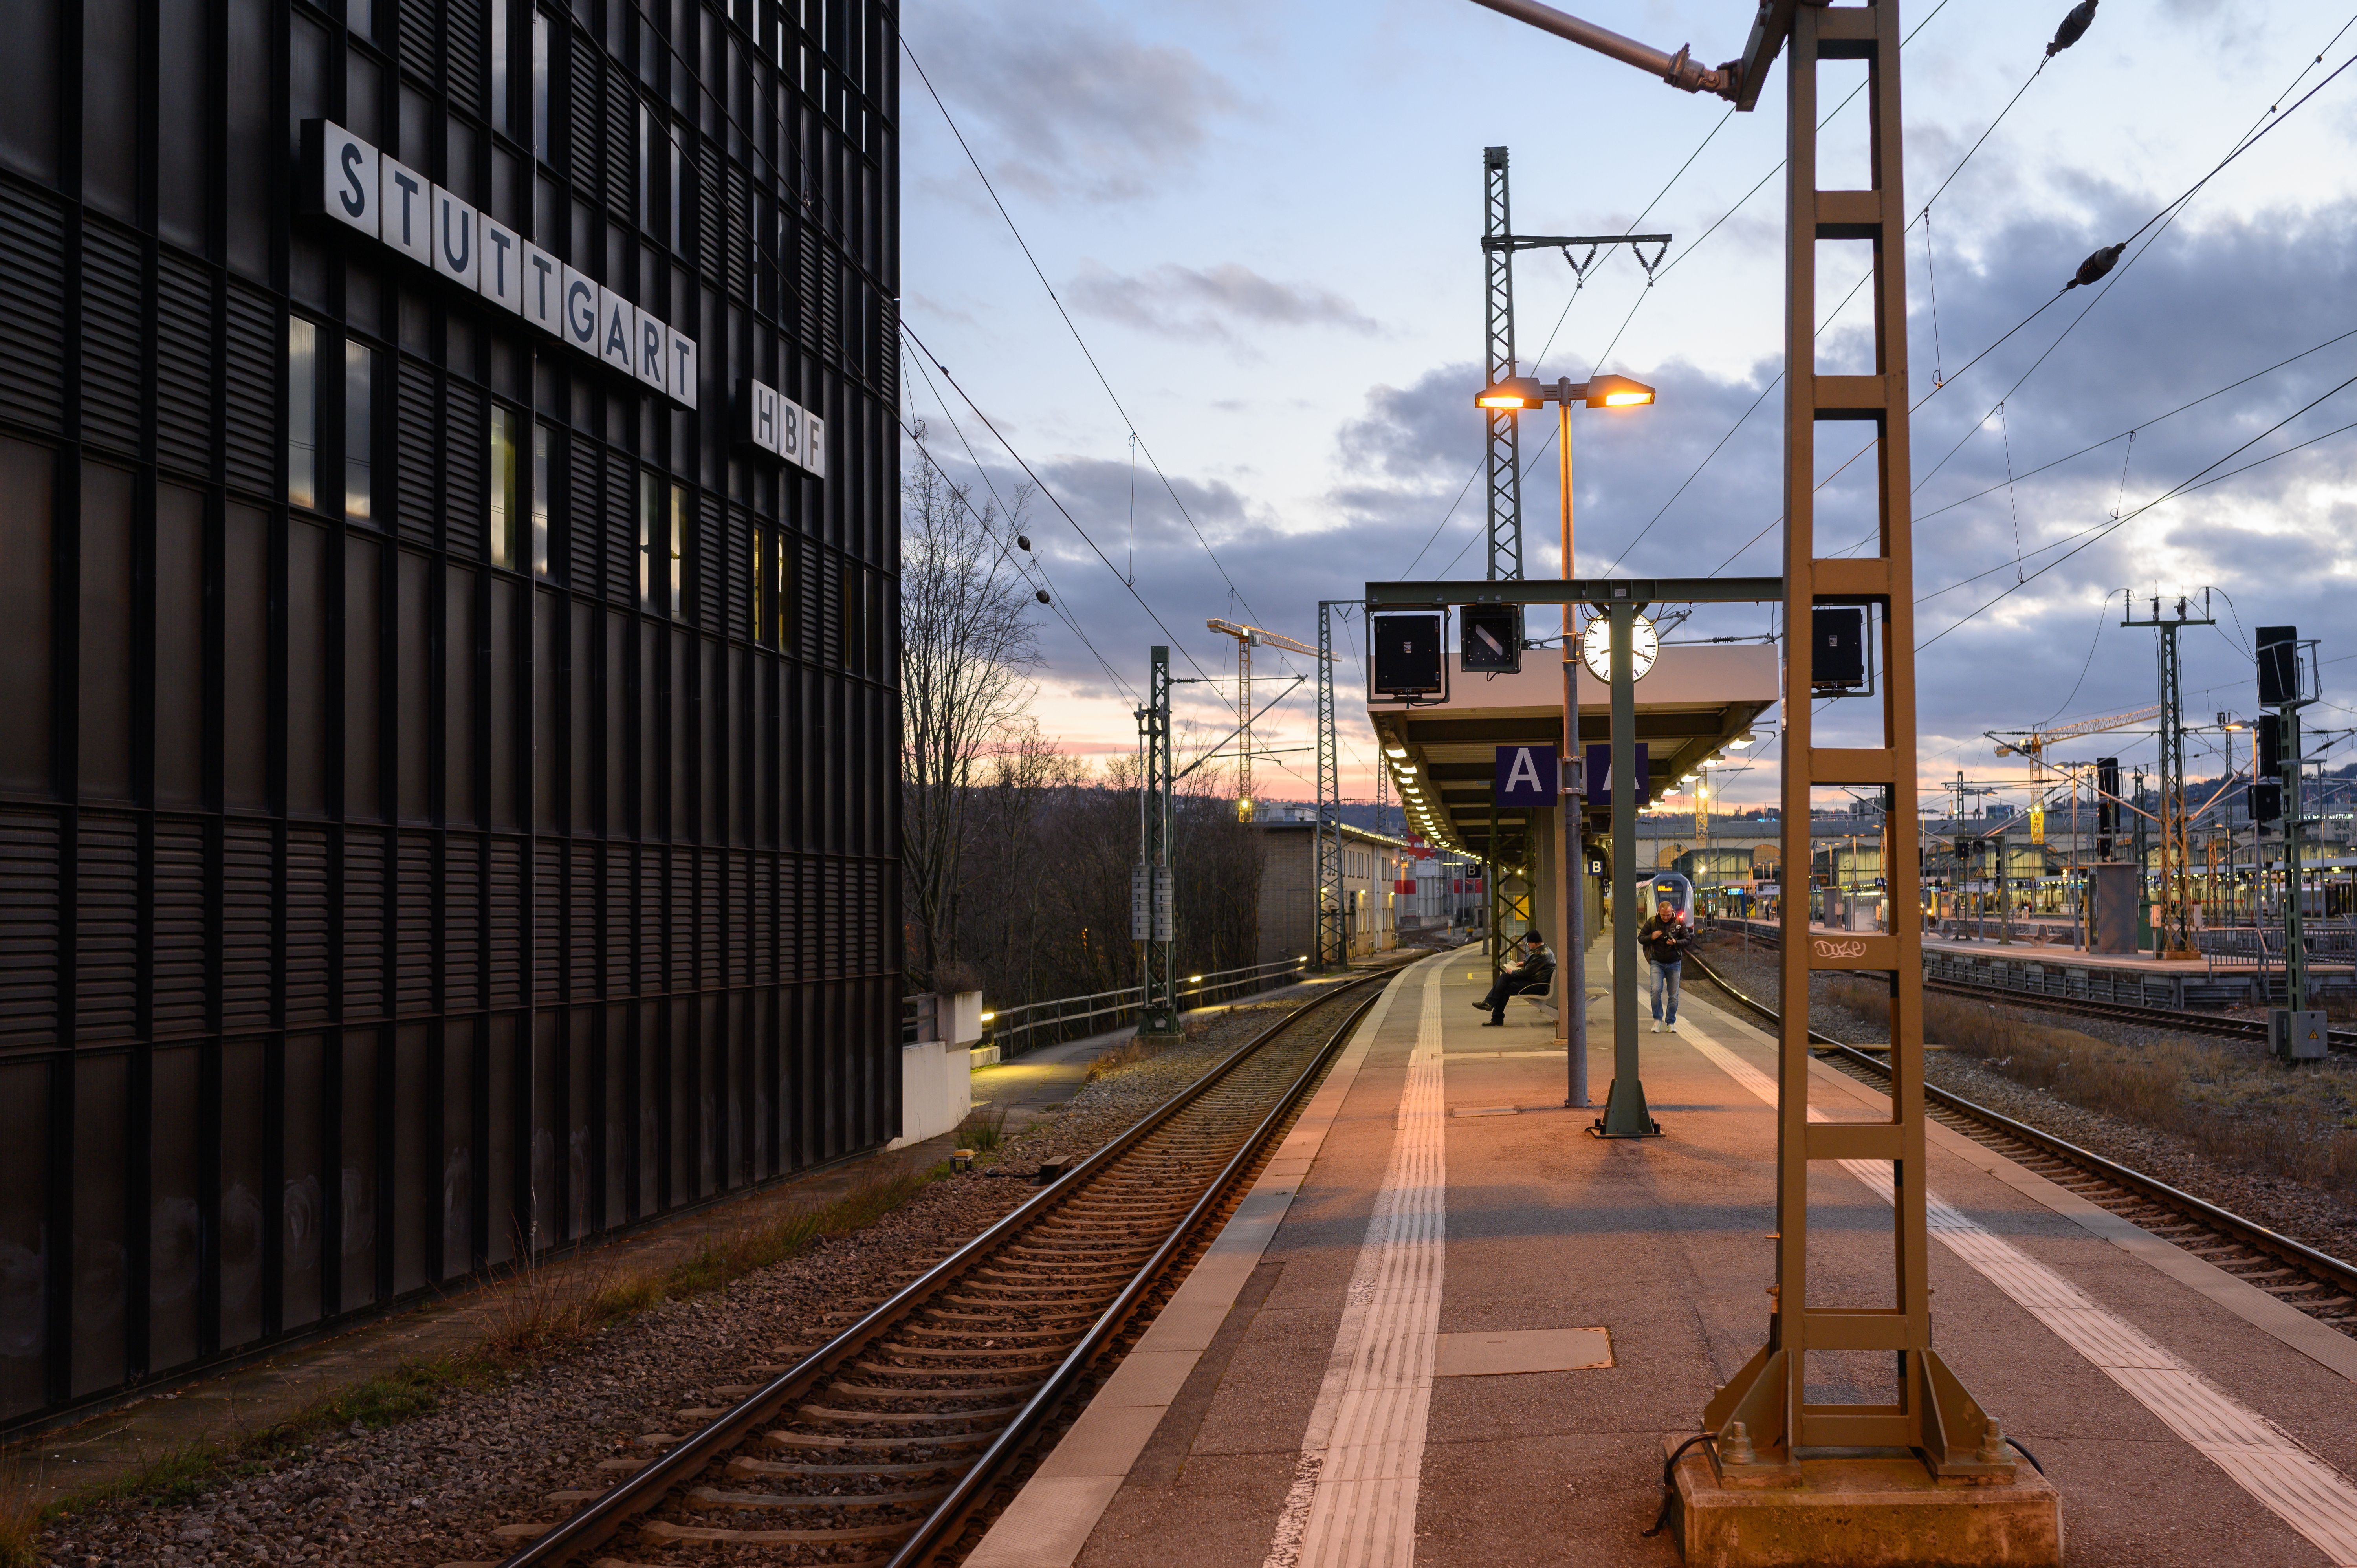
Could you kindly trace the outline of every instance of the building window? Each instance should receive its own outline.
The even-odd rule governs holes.
[[[372,0],[346,0],[345,7],[347,26],[352,33],[362,38],[372,38]]]
[[[344,462],[346,476],[345,514],[350,521],[365,523],[372,520],[373,392],[379,357],[378,350],[348,338],[345,349],[344,432]]]
[[[683,254],[683,152],[680,133],[675,128],[671,134],[670,156],[670,186],[668,195],[671,250],[676,254]]]
[[[310,321],[289,316],[287,343],[287,500],[293,505],[310,509],[317,505],[317,327]]]
[[[769,532],[756,526],[751,534],[750,584],[751,615],[748,636],[757,642],[767,642],[764,613],[769,600],[763,590],[769,547]]]
[[[490,414],[490,505],[488,517],[491,564],[496,567],[517,571],[521,555],[518,534],[522,520],[517,447],[517,415],[512,410],[494,404]]]
[[[658,608],[654,596],[655,572],[654,554],[660,521],[660,499],[658,484],[652,474],[642,471],[640,479],[638,590],[642,611],[652,613]]]
[[[548,18],[535,9],[533,23],[533,134],[535,152],[544,162],[554,158],[550,142],[550,26]]]
[[[839,665],[847,671],[855,670],[854,653],[861,646],[860,614],[862,604],[859,568],[845,564],[841,573],[839,634],[836,654]]]
[[[490,118],[494,128],[502,133],[511,133],[509,118],[510,89],[510,0],[493,0],[490,6]]]
[[[637,223],[642,231],[651,231],[652,206],[651,185],[652,175],[651,125],[649,109],[642,102],[639,108],[638,185]]]
[[[676,618],[683,613],[683,561],[687,494],[684,486],[675,484],[671,487],[669,527],[668,596],[669,614]]]
[[[548,424],[534,423],[531,480],[532,570],[534,576],[546,579],[550,574],[550,467],[554,435]]]

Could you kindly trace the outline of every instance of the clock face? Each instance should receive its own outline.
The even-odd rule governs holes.
[[[1611,631],[1609,616],[1598,614],[1587,622],[1580,639],[1582,660],[1589,673],[1598,680],[1609,682],[1611,677]],[[1631,678],[1641,679],[1646,675],[1655,660],[1659,646],[1658,635],[1652,623],[1641,614],[1631,618]]]

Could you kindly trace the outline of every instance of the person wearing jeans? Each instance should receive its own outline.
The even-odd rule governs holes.
[[[1692,940],[1692,932],[1680,919],[1669,900],[1661,901],[1654,916],[1641,928],[1637,938],[1651,965],[1651,993],[1653,1032],[1659,1033],[1665,1027],[1675,1033],[1683,954]]]

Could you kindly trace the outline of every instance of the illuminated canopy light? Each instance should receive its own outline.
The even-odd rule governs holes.
[[[1590,408],[1614,408],[1647,405],[1655,402],[1656,392],[1653,387],[1625,377],[1609,374],[1598,374],[1591,377],[1586,387],[1586,402]]]
[[[1486,409],[1512,411],[1535,409],[1543,406],[1544,396],[1541,383],[1534,377],[1511,377],[1482,390],[1477,396],[1477,405]]]

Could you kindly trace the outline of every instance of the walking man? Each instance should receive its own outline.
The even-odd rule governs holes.
[[[1502,1026],[1505,1004],[1512,995],[1529,993],[1546,993],[1551,988],[1556,960],[1539,931],[1532,929],[1523,937],[1523,958],[1519,963],[1510,963],[1500,972],[1483,999],[1472,1004],[1491,1014],[1491,1019],[1482,1026]]]
[[[1674,1034],[1684,952],[1693,940],[1692,929],[1684,924],[1668,900],[1662,900],[1654,916],[1647,920],[1638,933],[1638,940],[1651,964],[1652,1031],[1659,1034],[1664,1027],[1664,1008],[1666,993],[1666,1027]]]

